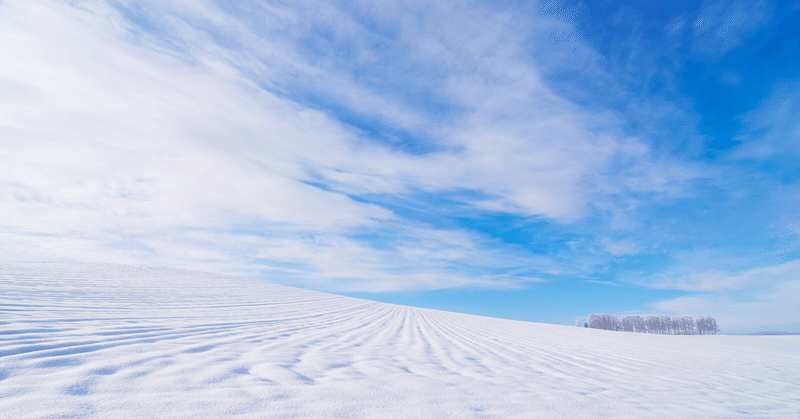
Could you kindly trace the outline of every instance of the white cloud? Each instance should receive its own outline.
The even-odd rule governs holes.
[[[715,317],[721,325],[727,326],[726,332],[746,332],[769,326],[784,326],[797,321],[788,314],[800,312],[800,260],[785,263],[748,269],[733,273],[716,270],[710,270],[670,277],[662,277],[657,282],[647,284],[655,288],[695,291],[702,292],[702,294],[671,299],[653,304],[654,308],[677,315],[682,314],[702,315]]]
[[[769,25],[775,14],[775,5],[769,2],[759,1],[716,1],[706,3],[693,24],[695,38],[694,47],[696,52],[709,58],[718,58],[732,49],[741,45],[744,41]]]
[[[717,319],[723,332],[732,333],[763,331],[765,327],[779,329],[776,331],[785,331],[789,329],[796,329],[798,322],[791,314],[800,312],[800,280],[795,279],[783,281],[761,290],[745,295],[738,293],[720,293],[681,297],[656,303],[653,307],[676,315],[689,314],[697,316],[711,316]]]
[[[616,256],[620,256],[634,254],[638,253],[642,250],[637,244],[631,241],[614,241],[606,238],[601,241],[605,251],[612,255]]]
[[[775,284],[800,278],[800,259],[785,263],[748,269],[733,273],[724,270],[714,269],[684,273],[668,273],[657,275],[647,281],[647,285],[654,288],[712,292],[717,291],[733,291],[745,289],[756,289],[776,286]]]
[[[786,156],[795,159],[800,151],[797,140],[800,136],[800,81],[796,80],[778,82],[772,88],[769,94],[761,102],[757,108],[741,116],[744,128],[734,139],[743,143],[728,157],[732,159],[772,159]]]
[[[422,156],[365,147],[373,138],[360,141],[352,159],[315,161],[315,170],[343,192],[404,193],[414,188],[433,192],[460,188],[480,191],[490,200],[473,203],[488,209],[567,220],[585,216],[587,202],[602,198],[594,192],[608,186],[652,192],[685,179],[676,168],[664,169],[665,162],[655,162],[647,147],[638,139],[618,138],[613,114],[591,115],[552,93],[542,82],[536,67],[553,65],[542,51],[561,48],[578,55],[588,49],[576,41],[564,48],[541,43],[533,52],[524,48],[532,32],[548,33],[554,29],[571,31],[571,24],[551,18],[517,16],[470,5],[465,7],[447,3],[425,4],[404,4],[398,12],[392,4],[343,6],[342,10],[326,5],[300,3],[239,9],[205,2],[203,10],[214,10],[212,24],[203,12],[159,2],[159,8],[167,14],[179,14],[193,25],[170,34],[189,45],[203,33],[206,39],[235,39],[240,47],[222,47],[235,42],[198,43],[192,53],[201,56],[210,54],[227,60],[255,80],[291,96],[313,93],[362,118],[376,118],[376,123],[403,131],[444,149]],[[413,95],[418,94],[457,111],[433,114]],[[642,173],[660,171],[659,179]]]
[[[271,21],[246,20],[247,10],[234,15],[208,2],[126,2],[152,29],[137,28],[103,1],[85,2],[78,7],[47,0],[3,2],[0,50],[5,62],[0,68],[0,128],[2,132],[0,186],[2,249],[7,257],[155,263],[230,272],[274,271],[301,281],[325,283],[324,289],[370,289],[437,288],[467,285],[507,287],[543,272],[569,272],[571,268],[529,255],[475,233],[423,225],[361,198],[369,194],[410,196],[419,191],[437,193],[463,190],[474,192],[463,202],[480,209],[569,222],[585,215],[590,204],[611,206],[608,195],[669,190],[686,177],[671,175],[640,140],[621,137],[607,115],[592,115],[554,94],[540,80],[535,64],[522,51],[510,16],[456,6],[404,12],[397,25],[390,24],[397,15],[387,9],[367,11],[363,19],[379,19],[391,34],[383,35],[342,10],[329,8],[306,17],[307,6],[275,6],[256,17],[271,17]],[[429,139],[438,148],[424,153],[408,153],[338,120],[334,111],[312,108],[298,97],[310,91],[366,119]],[[397,88],[404,83],[457,110],[438,118]],[[320,25],[331,32],[332,51],[327,55],[305,54],[301,47]],[[366,62],[387,70],[385,88],[380,80],[361,79],[353,70]],[[394,68],[383,48],[408,52],[402,68]],[[539,19],[545,29],[570,26],[552,19]],[[453,32],[470,21],[467,33]],[[414,74],[414,66],[431,70]],[[376,239],[357,238],[365,232]]]

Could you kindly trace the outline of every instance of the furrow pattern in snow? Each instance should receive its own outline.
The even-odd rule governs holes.
[[[731,417],[794,418],[800,416],[800,336],[662,336],[622,333],[513,321],[384,304],[198,272],[105,265],[39,264],[4,264],[0,266],[0,410],[6,417],[224,417],[396,418],[677,417]]]

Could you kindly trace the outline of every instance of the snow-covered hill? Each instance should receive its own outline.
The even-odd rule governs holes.
[[[8,418],[132,418],[207,418],[230,417],[275,418],[586,418],[591,417],[800,418],[800,336],[663,336],[613,332],[497,319],[378,303],[251,281],[194,272],[102,265],[0,264],[0,416]]]

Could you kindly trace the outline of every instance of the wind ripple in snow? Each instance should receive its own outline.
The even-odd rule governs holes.
[[[204,273],[108,265],[38,264],[0,264],[0,411],[4,417],[128,417],[381,418],[690,417],[727,418],[731,417],[796,418],[800,413],[800,336],[663,336],[621,333],[480,317],[379,303]]]

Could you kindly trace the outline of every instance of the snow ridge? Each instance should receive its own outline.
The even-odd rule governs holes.
[[[624,333],[489,318],[385,304],[206,273],[129,266],[43,263],[0,263],[0,413],[13,418],[66,417],[112,418],[127,417],[377,418],[698,417],[797,418],[800,412],[800,336],[670,336]]]

